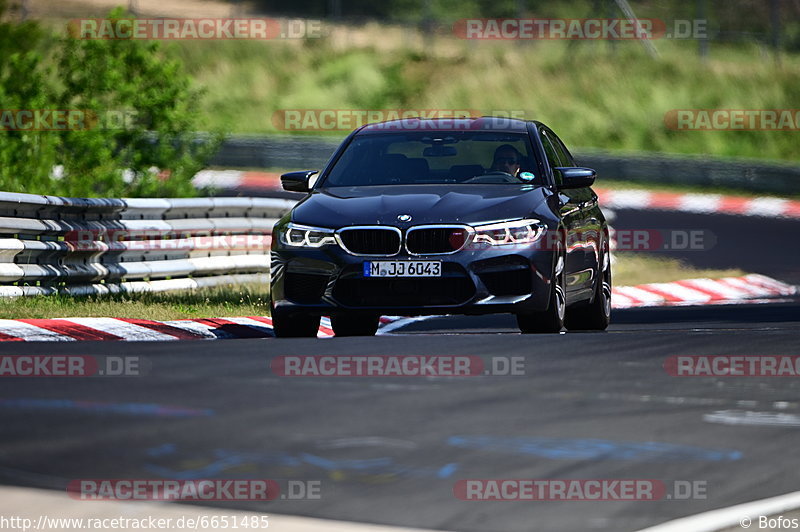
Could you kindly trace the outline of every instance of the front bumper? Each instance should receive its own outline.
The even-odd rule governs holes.
[[[501,246],[462,250],[452,254],[420,256],[403,253],[390,257],[367,257],[351,255],[335,244],[318,248],[299,248],[286,246],[276,238],[273,242],[271,258],[271,291],[274,311],[289,314],[334,315],[338,313],[357,311],[374,314],[394,315],[481,314],[546,310],[548,303],[555,252],[535,246]],[[442,262],[442,277],[416,278],[372,278],[363,276],[363,262],[375,260],[437,260]]]

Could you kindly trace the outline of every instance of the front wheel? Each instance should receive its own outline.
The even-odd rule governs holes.
[[[611,276],[610,255],[605,252],[603,260],[603,269],[596,283],[592,302],[569,310],[566,317],[566,326],[568,330],[601,331],[607,329],[610,322],[611,310]]]
[[[331,316],[331,326],[336,337],[357,336],[373,336],[377,331],[379,324],[379,316],[360,314],[343,314]]]
[[[548,307],[545,311],[538,312],[520,313],[516,315],[518,327],[522,333],[559,333],[564,326],[566,310],[565,275],[565,258],[561,253],[554,268],[553,280],[551,284]]]

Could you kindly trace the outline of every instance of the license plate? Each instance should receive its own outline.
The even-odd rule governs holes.
[[[363,263],[363,273],[364,277],[441,277],[441,261],[372,261]]]

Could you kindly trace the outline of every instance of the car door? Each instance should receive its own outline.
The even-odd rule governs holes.
[[[566,288],[568,303],[578,297],[577,293],[583,288],[576,282],[579,278],[585,262],[584,251],[580,245],[575,245],[580,242],[583,223],[580,204],[583,196],[575,189],[556,190],[560,208],[560,215],[566,231]],[[557,151],[550,133],[545,127],[539,127],[539,133],[548,163],[553,171],[556,184],[560,184],[560,177],[554,169],[560,166],[567,166],[568,161],[562,160],[562,154]]]
[[[602,226],[599,217],[598,197],[590,187],[563,190],[563,192],[569,195],[571,200],[578,208],[576,224],[579,228],[575,240],[569,244],[581,250],[575,252],[575,258],[580,257],[581,262],[573,272],[575,277],[567,281],[568,285],[572,284],[577,292],[581,292],[578,297],[583,298],[591,295],[594,278],[599,270],[599,254],[602,230]],[[550,141],[563,166],[574,167],[576,164],[571,154],[559,137],[551,130],[545,128]]]

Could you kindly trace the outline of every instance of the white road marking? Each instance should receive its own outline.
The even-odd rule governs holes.
[[[703,415],[703,421],[710,423],[729,425],[770,426],[795,427],[800,427],[800,416],[793,414],[769,412],[760,412],[736,410],[723,410]]]
[[[757,516],[769,516],[800,508],[800,490],[783,495],[728,507],[674,520],[638,531],[641,532],[716,532],[727,528],[740,526],[740,521],[746,518],[751,520],[749,524],[756,525],[751,529],[758,530]]]

